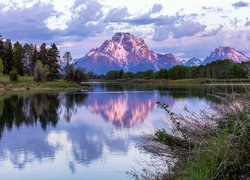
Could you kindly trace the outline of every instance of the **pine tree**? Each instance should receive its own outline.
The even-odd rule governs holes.
[[[73,59],[70,53],[70,52],[67,51],[67,53],[66,51],[63,57],[64,61],[66,64],[66,66],[69,66],[72,62]]]
[[[3,62],[2,58],[3,60],[4,52],[4,44],[1,33],[0,36],[0,75],[3,75],[4,69]]]
[[[23,54],[24,56],[22,45],[18,42],[17,41],[14,45],[13,52],[13,61],[14,67],[19,75],[23,75]]]
[[[0,36],[0,58],[3,58],[4,54],[4,44],[1,33]]]
[[[32,44],[25,44],[23,47],[24,54],[23,59],[23,64],[24,74],[27,75],[33,75],[33,71],[37,58],[37,53],[36,46],[35,46]]]
[[[32,65],[31,69],[32,73],[30,74],[34,74],[34,68],[36,63],[39,59],[38,60],[39,56],[39,52],[37,50],[36,44],[33,50],[32,59]]]
[[[44,43],[40,46],[38,54],[38,60],[40,60],[41,61],[43,65],[47,65],[48,63],[48,51],[46,47],[46,44]]]
[[[3,62],[4,70],[4,74],[9,74],[13,67],[14,67],[13,58],[13,53],[12,44],[10,40],[8,39],[7,39],[4,44],[4,49]]]
[[[53,43],[49,49],[48,52],[48,62],[47,64],[49,68],[50,73],[49,76],[49,80],[53,80],[59,78],[60,67],[59,62],[60,57],[59,52],[57,46]]]

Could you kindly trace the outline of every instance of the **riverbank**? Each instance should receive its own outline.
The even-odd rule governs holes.
[[[16,82],[11,82],[7,76],[3,76],[1,77],[0,78],[0,92],[15,92],[34,91],[47,91],[62,90],[79,89],[81,88],[88,89],[91,87],[88,85],[84,84],[80,84],[63,80],[50,81],[42,82],[35,82],[33,79],[33,77],[19,77],[18,81]]]
[[[207,112],[200,115],[200,116],[192,114],[185,116],[179,116],[169,111],[168,105],[164,104],[160,106],[166,111],[169,116],[169,119],[175,124],[180,136],[175,136],[168,133],[164,129],[157,131],[153,137],[149,139],[149,145],[145,145],[143,148],[147,151],[159,156],[171,157],[175,159],[175,164],[173,167],[173,161],[167,162],[166,165],[172,171],[168,172],[162,172],[161,179],[250,179],[250,138],[249,140],[250,134],[250,93],[247,92],[243,94],[226,94],[219,98],[223,104],[214,107],[214,113],[210,114]]]
[[[114,80],[96,79],[92,79],[88,81],[91,82],[97,82],[116,83],[135,83],[143,84],[166,85],[209,85],[228,84],[234,84],[232,85],[239,84],[249,84],[250,86],[250,79],[216,79],[202,78],[198,78],[196,79],[180,79],[176,80],[158,79],[120,79]]]

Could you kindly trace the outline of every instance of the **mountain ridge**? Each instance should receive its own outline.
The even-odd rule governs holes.
[[[160,54],[155,52],[148,47],[145,42],[142,38],[138,38],[130,33],[123,33],[119,32],[114,34],[112,38],[103,42],[98,48],[91,49],[85,56],[81,58],[76,60],[75,66],[84,68],[86,72],[87,71],[92,71],[97,74],[104,74],[111,70],[121,70],[134,72],[150,70],[156,71],[162,68],[170,68],[177,65],[191,66],[195,66],[204,65],[210,63],[219,59],[229,59],[235,62],[245,62],[250,60],[247,56],[231,47],[223,46],[217,48],[206,57],[203,61],[197,58],[192,58],[187,61],[181,61],[180,63],[172,53]]]
[[[245,62],[250,60],[250,58],[245,55],[245,54],[241,52],[236,50],[233,48],[226,46],[222,46],[217,48],[212,52],[211,51],[210,55],[205,58],[203,62],[204,65],[210,63],[219,59],[228,59],[238,63]]]
[[[135,37],[135,36],[129,33],[116,33],[111,40],[106,40],[99,48],[91,49],[84,57],[77,60],[76,66],[84,67],[88,71],[93,71],[99,74],[108,72],[110,70],[118,70],[122,69],[125,71],[129,71],[133,72],[144,71],[150,69],[155,71],[161,68],[169,68],[174,66],[180,64],[172,53],[160,54],[156,53],[148,47],[143,39]]]

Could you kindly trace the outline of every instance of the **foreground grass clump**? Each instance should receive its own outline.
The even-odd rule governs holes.
[[[250,138],[250,118],[249,113],[240,117],[229,117],[228,122],[223,125],[218,133],[212,135],[205,140],[201,143],[196,145],[193,151],[193,155],[189,157],[187,161],[182,168],[182,173],[181,178],[194,179],[236,179],[240,177],[240,175],[249,173],[250,167]]]
[[[215,107],[214,108],[215,113],[209,114],[205,111],[199,116],[192,114],[185,116],[177,115],[173,113],[168,109],[168,105],[162,104],[161,106],[167,113],[170,119],[176,127],[176,134],[170,134],[165,130],[158,130],[153,137],[150,137],[148,143],[143,146],[142,149],[161,157],[164,161],[167,171],[163,172],[155,172],[144,170],[148,175],[142,174],[138,176],[138,172],[132,172],[133,177],[144,177],[142,179],[212,179],[246,179],[250,177],[250,96],[250,92],[242,94],[230,94],[218,97],[222,102],[222,104]]]

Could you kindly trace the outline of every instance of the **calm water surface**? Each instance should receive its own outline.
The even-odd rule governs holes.
[[[208,88],[168,88],[158,90],[154,88],[136,87],[126,87],[118,85],[97,85],[89,92],[63,92],[19,94],[12,94],[0,95],[0,175],[1,179],[98,179],[107,180],[116,179],[128,179],[126,171],[140,167],[136,160],[141,159],[147,160],[151,157],[147,154],[142,153],[135,147],[143,141],[142,135],[145,133],[152,133],[158,128],[165,128],[171,132],[173,124],[167,119],[165,113],[156,103],[158,101],[168,104],[173,112],[182,113],[185,107],[192,111],[199,112],[201,109],[208,108],[214,103],[213,99],[208,96],[209,92]]]

